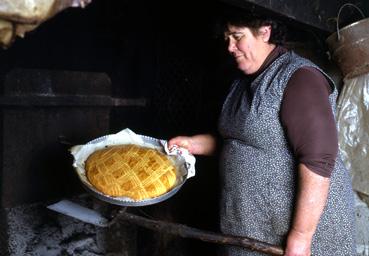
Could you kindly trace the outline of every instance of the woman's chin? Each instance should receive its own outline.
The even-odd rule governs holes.
[[[238,69],[242,71],[244,74],[249,75],[255,74],[258,70],[258,68],[256,68],[252,65],[245,65],[245,63],[238,63]]]
[[[248,68],[242,67],[244,66],[240,66],[238,67],[244,74],[248,75],[252,75],[250,74],[256,73],[254,71]]]

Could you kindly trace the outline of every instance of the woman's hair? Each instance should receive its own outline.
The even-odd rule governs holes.
[[[265,16],[255,14],[254,12],[251,13],[244,9],[238,8],[231,8],[224,11],[220,21],[219,28],[223,34],[225,32],[228,30],[228,26],[230,25],[238,27],[248,27],[252,31],[254,35],[257,35],[260,27],[265,26],[271,26],[271,34],[269,42],[278,45],[283,45],[285,41],[286,28],[281,22],[275,19],[269,18]]]

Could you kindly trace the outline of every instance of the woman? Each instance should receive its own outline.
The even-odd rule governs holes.
[[[279,45],[281,34],[277,23],[269,19],[247,16],[242,16],[234,16],[228,20],[225,36],[228,41],[228,50],[235,60],[243,76],[234,82],[224,103],[219,122],[219,132],[222,138],[222,143],[218,143],[215,137],[209,134],[175,137],[169,141],[169,146],[177,145],[187,148],[191,153],[199,155],[210,155],[215,152],[217,145],[222,144],[220,159],[221,182],[222,188],[220,211],[220,221],[222,233],[249,237],[285,247],[285,255],[355,255],[353,194],[349,176],[342,163],[338,154],[337,134],[334,117],[335,102],[337,94],[333,81],[316,65]],[[224,255],[262,255],[239,247],[227,247]]]

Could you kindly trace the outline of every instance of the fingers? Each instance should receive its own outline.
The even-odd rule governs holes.
[[[213,154],[215,150],[216,146],[216,141],[214,137],[208,134],[198,134],[200,135],[188,136],[178,136],[173,138],[168,141],[168,148],[171,149],[175,145],[187,149],[191,154],[198,155],[205,155],[209,156]]]
[[[292,229],[291,230],[287,238],[287,244],[285,250],[285,255],[283,256],[310,256],[311,254],[311,245],[312,237],[311,235],[307,236],[301,234],[301,232],[297,232]]]
[[[175,145],[188,149],[191,145],[191,141],[190,137],[184,136],[178,136],[173,138],[168,141],[168,148],[172,148]]]

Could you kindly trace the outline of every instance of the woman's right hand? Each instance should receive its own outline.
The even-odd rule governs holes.
[[[198,155],[211,155],[215,152],[216,146],[216,138],[209,134],[200,134],[202,135],[188,136],[178,136],[173,138],[168,141],[168,148],[170,148],[176,145],[180,147],[182,147],[188,150],[191,154]]]

